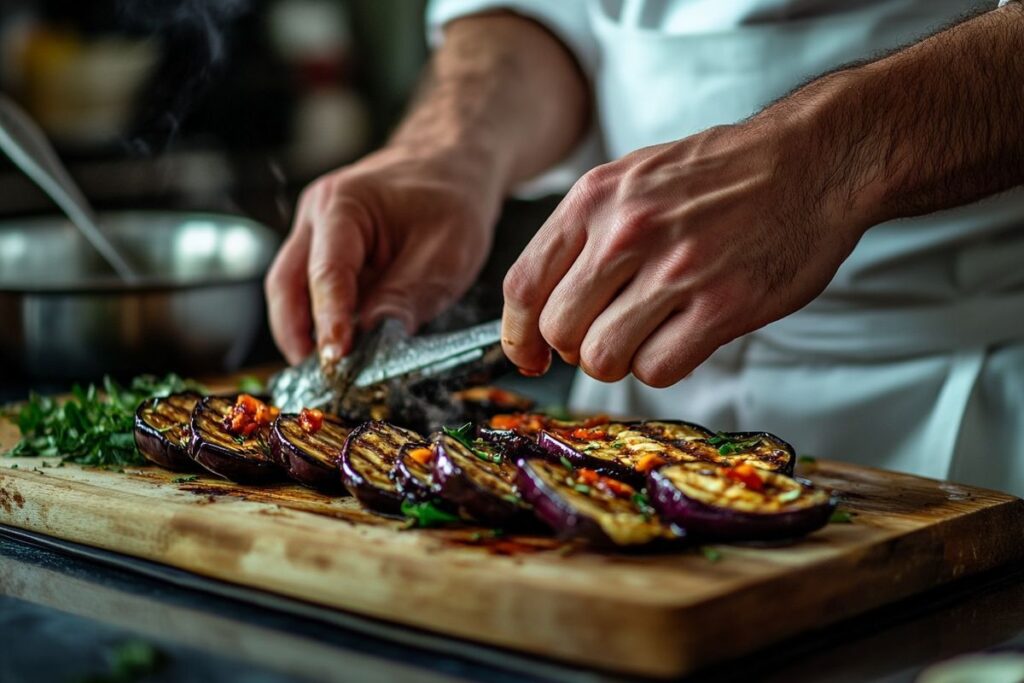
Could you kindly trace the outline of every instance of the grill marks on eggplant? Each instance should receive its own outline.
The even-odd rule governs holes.
[[[282,414],[277,420],[275,428],[282,438],[297,449],[308,459],[329,468],[334,469],[351,428],[339,419],[326,416],[320,429],[310,433],[303,429],[300,423],[298,414]]]
[[[653,514],[638,503],[632,488],[623,484],[626,490],[618,494],[593,484],[583,484],[578,472],[545,460],[534,459],[519,461],[518,487],[526,500],[532,504],[537,515],[561,537],[582,539],[599,545],[626,546],[644,545],[657,540],[676,538],[678,534],[663,525]]]
[[[682,463],[705,463],[726,467],[746,462],[763,470],[791,475],[795,462],[795,453],[789,444],[767,432],[716,434],[699,425],[684,422],[649,421],[640,423],[611,423],[590,429],[542,431],[537,443],[555,456],[564,456],[574,462],[640,485],[646,471],[665,464]]]
[[[270,434],[270,448],[273,459],[296,481],[330,494],[337,494],[346,492],[339,476],[337,462],[341,455],[344,444],[352,429],[337,417],[325,416],[321,427],[312,433],[303,429],[298,414],[282,414],[276,420]]]
[[[519,496],[516,488],[517,470],[513,463],[488,444],[479,440],[474,443],[474,448],[480,451],[479,455],[459,441],[445,433],[434,437],[435,455],[433,474],[441,497],[455,505],[479,522],[497,525],[521,523],[529,519],[530,508]]]
[[[341,461],[343,482],[350,492],[366,507],[385,514],[398,515],[401,508],[402,496],[390,474],[403,446],[423,442],[423,437],[413,431],[380,421],[365,422],[352,431],[344,445]]]
[[[142,403],[136,411],[134,431],[135,443],[141,453],[150,461],[160,466],[175,470],[184,470],[195,469],[194,463],[188,455],[189,435],[189,426],[192,412],[201,397],[194,392],[184,392],[150,400]]]
[[[648,474],[653,505],[664,520],[684,527],[689,531],[710,537],[726,539],[758,539],[795,537],[809,533],[825,525],[835,505],[829,493],[782,474],[765,471],[759,472],[760,488],[753,488],[726,475],[725,469],[693,464],[665,466]]]
[[[665,462],[690,462],[700,460],[699,456],[672,444],[652,438],[637,429],[636,425],[614,423],[607,426],[599,439],[575,436],[571,433],[542,432],[538,440],[539,445],[557,457],[564,456],[576,464],[592,468],[601,473],[639,484],[643,481],[642,465],[654,456]]]
[[[268,444],[269,428],[260,429],[248,437],[239,437],[227,431],[224,427],[225,420],[230,414],[235,404],[235,397],[207,396],[198,403],[192,413],[190,427],[191,432],[189,454],[194,461],[215,474],[240,483],[257,483],[280,479],[281,471],[270,457]]]

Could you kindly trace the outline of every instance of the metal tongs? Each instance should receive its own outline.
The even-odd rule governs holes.
[[[389,403],[389,397],[429,379],[441,382],[456,382],[479,371],[492,374],[507,365],[500,344],[500,319],[455,332],[408,337],[401,322],[389,318],[371,332],[359,338],[352,352],[332,368],[323,369],[315,353],[295,367],[283,370],[270,380],[270,390],[274,404],[286,412],[294,412],[306,407],[324,409],[335,414],[367,416],[371,403]]]

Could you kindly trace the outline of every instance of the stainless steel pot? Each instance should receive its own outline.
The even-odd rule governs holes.
[[[119,280],[63,216],[0,221],[0,368],[33,378],[64,379],[147,372],[201,373],[236,369],[246,356],[265,318],[261,280],[277,248],[277,237],[265,226],[241,217],[212,214],[158,212],[120,212],[99,216],[106,233],[132,260],[142,275],[142,282],[130,286]]]

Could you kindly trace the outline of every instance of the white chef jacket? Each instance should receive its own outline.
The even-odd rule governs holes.
[[[725,346],[686,379],[667,389],[648,388],[632,377],[607,385],[580,374],[572,390],[573,409],[693,420],[716,430],[770,430],[793,442],[798,451],[1024,494],[1024,193],[1015,190],[974,204],[922,217],[882,224],[869,230],[821,296],[802,310]],[[446,21],[483,9],[506,8],[540,21],[568,46],[593,84],[597,114],[595,132],[565,163],[537,182],[559,177],[573,179],[604,158],[616,158],[638,148],[685,137],[715,125],[738,122],[822,72],[902,46],[957,20],[975,3],[967,0],[434,0],[428,10],[428,30],[436,42]]]

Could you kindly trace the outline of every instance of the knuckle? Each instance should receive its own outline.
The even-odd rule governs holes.
[[[654,388],[661,388],[668,387],[676,381],[671,368],[665,363],[658,359],[645,358],[635,359],[632,365],[632,373],[638,380],[644,384]]]
[[[541,314],[538,326],[541,335],[550,346],[561,354],[573,356],[578,349],[578,345],[571,331],[562,321],[558,315],[551,314],[546,310]]]
[[[570,193],[573,202],[578,209],[584,210],[590,210],[598,206],[607,191],[611,178],[614,173],[609,164],[596,167],[584,174],[574,185]]]
[[[612,382],[622,379],[626,375],[625,364],[620,361],[610,349],[609,345],[604,343],[594,344],[585,342],[580,355],[580,365],[588,375],[601,381]]]
[[[504,279],[502,288],[505,301],[520,306],[527,304],[530,300],[531,294],[531,290],[530,279],[526,271],[526,267],[521,264],[521,261],[516,261],[508,271]]]

